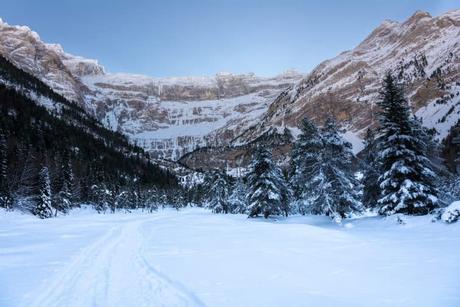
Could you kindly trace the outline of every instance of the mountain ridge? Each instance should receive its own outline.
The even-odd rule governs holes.
[[[327,116],[334,116],[346,131],[343,135],[353,143],[357,153],[362,146],[360,140],[365,129],[376,125],[375,106],[382,76],[387,71],[393,72],[406,87],[406,92],[415,114],[422,119],[426,126],[436,129],[438,139],[444,139],[460,113],[460,101],[458,97],[460,72],[460,10],[453,10],[433,18],[429,13],[418,11],[403,22],[385,20],[355,47],[321,63],[306,75],[291,72],[270,78],[263,78],[250,74],[235,75],[226,73],[205,77],[182,77],[160,78],[121,73],[109,73],[95,60],[90,60],[65,53],[59,45],[42,43],[37,34],[27,27],[10,26],[0,22],[0,52],[24,69],[47,80],[49,85],[69,99],[74,99],[92,112],[105,126],[128,135],[131,140],[148,150],[154,158],[178,160],[185,155],[189,158],[198,149],[219,147],[230,148],[251,143],[270,131],[289,129],[294,138],[297,133],[297,124],[305,115],[321,125]],[[214,167],[230,162],[222,159]]]

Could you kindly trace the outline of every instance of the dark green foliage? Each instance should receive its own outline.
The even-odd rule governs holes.
[[[42,167],[42,168],[39,174],[39,193],[33,213],[42,219],[51,217],[53,213],[52,214],[51,197],[51,188],[50,184],[49,171],[47,167]]]
[[[378,182],[380,171],[380,167],[378,163],[377,156],[377,144],[374,131],[368,128],[364,141],[365,147],[363,150],[363,176],[362,180],[363,186],[363,192],[362,201],[363,205],[367,208],[374,208],[377,206],[377,202],[380,196],[380,188]]]
[[[0,206],[8,210],[12,209],[13,204],[13,200],[10,192],[10,188],[8,185],[8,149],[6,137],[3,129],[0,129]]]
[[[229,202],[231,187],[232,184],[229,177],[225,174],[218,171],[213,171],[207,178],[206,186],[207,190],[207,196],[208,200],[207,207],[211,209],[214,213],[230,213],[230,204]]]
[[[120,133],[111,131],[102,126],[98,121],[79,106],[57,94],[41,81],[14,66],[0,56],[0,79],[7,80],[7,86],[0,83],[0,191],[2,200],[8,191],[14,199],[14,206],[20,209],[34,211],[34,201],[38,194],[39,171],[42,166],[48,167],[51,179],[51,194],[53,205],[59,212],[65,212],[79,203],[102,201],[99,208],[101,212],[114,207],[111,193],[117,185],[120,190],[127,189],[135,182],[138,190],[150,189],[155,186],[164,190],[178,187],[175,176],[150,162],[149,157],[142,149],[129,143],[127,138]],[[38,100],[47,98],[47,109],[29,98],[27,93],[34,93]],[[2,175],[6,168],[8,175]]]
[[[401,86],[397,83],[390,73],[384,79],[381,99],[378,103],[380,108],[379,153],[378,159],[381,166],[381,175],[378,182],[381,189],[381,195],[378,202],[379,206],[379,212],[384,215],[388,215],[396,213],[414,214],[419,215],[428,213],[438,206],[437,193],[434,184],[435,175],[432,169],[431,163],[427,157],[427,147],[426,140],[420,132],[420,125],[410,117],[410,110]]]
[[[294,144],[291,156],[291,168],[290,183],[293,188],[294,199],[296,204],[295,209],[296,213],[305,214],[309,211],[312,200],[312,196],[314,196],[316,187],[312,185],[313,181],[312,179],[317,175],[318,167],[321,162],[321,156],[323,149],[323,143],[320,132],[316,125],[307,118],[304,118],[301,123],[300,127],[301,133],[298,139]]]
[[[241,214],[247,213],[247,205],[246,201],[247,189],[246,185],[244,182],[243,178],[238,178],[235,182],[233,186],[231,194],[229,198],[230,209],[230,213]]]
[[[261,145],[256,150],[253,156],[253,160],[250,166],[250,172],[247,177],[248,193],[247,198],[249,217],[255,217],[261,214],[266,218],[272,215],[283,215],[287,216],[289,212],[289,205],[290,191],[281,170],[272,159],[272,153]]]
[[[354,212],[359,212],[361,208],[356,189],[357,184],[353,174],[352,165],[353,155],[351,151],[351,144],[342,139],[335,123],[331,118],[327,120],[324,127],[320,130],[306,118],[302,122],[301,129],[302,133],[294,146],[292,157],[293,169],[290,182],[295,192],[296,200],[296,210],[300,213],[324,214],[338,221]]]

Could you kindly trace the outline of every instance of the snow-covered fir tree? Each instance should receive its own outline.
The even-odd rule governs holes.
[[[230,209],[230,205],[229,200],[230,196],[231,184],[227,175],[222,173],[218,171],[213,171],[211,175],[208,178],[209,182],[207,184],[208,191],[207,192],[208,196],[208,200],[207,207],[211,209],[214,213],[229,213]]]
[[[321,157],[323,149],[323,141],[319,130],[315,124],[305,117],[301,123],[300,127],[301,133],[294,145],[291,155],[291,170],[290,183],[293,189],[295,211],[301,214],[305,214],[307,213],[316,193],[314,184],[312,185],[314,177],[318,175],[319,168],[321,164]]]
[[[380,165],[379,167],[377,156],[377,143],[374,131],[372,129],[368,129],[365,136],[364,141],[365,146],[363,150],[363,178],[362,176],[363,189],[362,202],[365,208],[373,208],[377,207],[377,202],[379,198],[380,194],[380,190],[378,182]]]
[[[65,154],[61,162],[60,179],[60,183],[61,187],[55,198],[55,202],[54,206],[61,212],[66,213],[72,208],[72,193],[73,179],[74,181],[73,175],[72,166],[70,158],[68,154]]]
[[[352,161],[353,157],[352,150],[352,145],[341,137],[337,126],[334,119],[328,118],[321,132],[322,136],[323,148],[321,155],[321,164],[316,176],[312,180],[316,193],[316,197],[312,204],[312,212],[318,214],[325,214],[337,221],[361,210],[361,205],[356,187],[357,183],[352,168]]]
[[[110,192],[107,187],[104,183],[99,183],[101,184],[96,184],[91,187],[92,198],[94,203],[95,210],[99,213],[105,213],[108,208],[110,207],[109,204],[109,197],[111,193]]]
[[[382,173],[379,179],[379,185],[381,189],[381,195],[378,201],[379,210],[380,214],[389,215],[396,213],[414,214],[419,215],[428,213],[438,205],[437,193],[433,181],[435,176],[429,160],[426,155],[427,150],[424,138],[417,134],[416,126],[410,116],[410,110],[401,85],[398,84],[391,74],[387,74],[383,82],[383,89],[381,93],[381,99],[378,103],[381,110],[379,118],[380,122],[379,139],[379,153],[378,157]]]
[[[35,207],[37,194],[37,190],[39,189],[40,181],[39,176],[40,170],[35,154],[37,153],[28,147],[26,148],[20,148],[17,154],[22,156],[24,163],[22,163],[22,167],[19,174],[14,195],[14,205],[18,208],[24,210],[28,210],[33,211]]]
[[[154,188],[147,190],[146,193],[145,200],[145,204],[144,206],[147,211],[151,213],[157,210],[159,206],[160,200],[159,192],[158,189]]]
[[[246,198],[247,190],[242,177],[238,178],[233,186],[233,189],[229,198],[229,200],[230,212],[236,214],[243,214],[247,212],[247,207]]]
[[[52,197],[51,192],[51,187],[48,167],[44,166],[40,171],[39,176],[39,193],[35,208],[34,207],[33,213],[39,217],[43,219],[44,218],[49,218],[53,216],[51,198]]]
[[[261,214],[266,218],[272,215],[283,215],[287,216],[289,212],[289,204],[290,192],[280,167],[273,161],[271,152],[262,145],[259,145],[254,154],[252,162],[250,166],[250,171],[247,177],[248,192],[247,199],[249,217],[255,217]]]
[[[13,200],[11,196],[9,187],[8,182],[8,149],[6,137],[3,131],[0,129],[0,206],[9,210],[13,208]]]

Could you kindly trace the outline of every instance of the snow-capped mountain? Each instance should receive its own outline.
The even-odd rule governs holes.
[[[297,123],[306,115],[321,124],[329,115],[334,115],[346,130],[344,136],[353,143],[355,153],[361,149],[361,137],[366,128],[375,124],[375,104],[382,79],[386,71],[393,71],[406,85],[406,92],[415,113],[423,119],[424,125],[437,129],[439,139],[445,138],[449,130],[460,118],[460,10],[454,10],[435,18],[424,12],[417,12],[405,22],[384,21],[358,46],[320,64],[306,76],[291,71],[272,78],[261,78],[251,74],[237,75],[223,73],[210,77],[154,78],[140,75],[108,73],[95,61],[68,54],[58,45],[44,43],[35,32],[24,26],[12,26],[0,21],[0,53],[25,70],[34,74],[64,96],[79,103],[94,114],[103,124],[112,129],[123,132],[158,158],[179,159],[187,154],[181,161],[196,168],[226,163],[244,155],[244,145],[256,141],[265,135],[288,130],[295,136]],[[215,158],[217,145],[219,158]]]
[[[210,77],[153,78],[139,75],[121,74],[111,74],[89,75],[79,78],[90,91],[84,97],[86,105],[93,106],[98,118],[107,126],[123,132],[158,158],[168,158],[177,159],[186,153],[203,146],[227,145],[230,141],[250,126],[255,124],[257,119],[266,112],[270,104],[280,92],[301,78],[300,73],[288,72],[273,78],[261,78],[251,74],[242,75],[222,74]]]
[[[204,166],[200,161],[207,156],[212,157],[206,160],[206,166],[238,166],[233,157],[237,155],[240,161],[248,161],[247,144],[251,144],[267,134],[282,134],[287,128],[294,137],[298,132],[297,125],[303,117],[308,117],[322,125],[327,117],[334,116],[345,129],[344,136],[352,144],[355,154],[363,148],[362,137],[368,127],[377,125],[376,104],[383,77],[387,71],[394,73],[405,86],[405,90],[414,113],[423,120],[425,126],[436,129],[438,139],[442,140],[448,135],[450,128],[460,120],[460,10],[454,10],[434,18],[425,12],[417,12],[405,22],[385,21],[378,27],[361,43],[356,47],[320,64],[303,79],[280,94],[273,102],[257,124],[249,128],[231,142],[231,146],[223,149],[200,149],[184,156],[180,161],[191,167],[199,168]],[[275,142],[279,156],[282,161],[290,147],[283,142]]]
[[[327,116],[334,115],[349,131],[346,136],[351,141],[357,136],[361,136],[364,130],[375,122],[375,104],[384,74],[391,70],[405,85],[405,90],[414,112],[423,119],[425,125],[431,128],[436,128],[440,139],[446,136],[450,127],[460,118],[460,10],[454,10],[435,18],[424,12],[417,12],[406,21],[402,23],[391,21],[385,21],[354,49],[342,53],[336,57],[320,64],[302,80],[279,95],[276,100],[265,114],[262,122],[241,137],[245,142],[259,135],[270,127],[277,126],[296,127],[300,119],[306,116],[322,123]]]
[[[124,133],[137,143],[150,151],[154,157],[177,159],[187,152],[203,146],[224,145],[251,125],[267,110],[269,105],[280,92],[301,79],[304,76],[292,70],[272,78],[263,78],[250,74],[236,75],[228,73],[221,73],[211,77],[193,77],[155,78],[139,75],[117,73],[117,74],[106,73],[104,69],[97,61],[71,55],[63,51],[60,45],[43,43],[38,34],[25,26],[11,26],[0,20],[0,53],[19,67],[36,76],[66,98],[77,102],[89,110],[107,127]]]

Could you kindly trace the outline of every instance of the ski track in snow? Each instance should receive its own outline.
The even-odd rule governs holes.
[[[248,219],[243,215],[217,215],[201,209],[190,208],[179,211],[165,209],[151,214],[135,211],[129,214],[97,214],[89,209],[76,210],[67,216],[45,220],[13,212],[0,211],[0,307],[63,307],[67,306],[84,307],[192,306],[227,307],[279,306],[358,307],[460,307],[460,264],[458,260],[460,241],[460,223],[449,225],[442,222],[431,223],[431,216],[417,217],[404,217],[405,225],[398,224],[396,216],[386,218],[374,217],[347,220],[340,226],[323,216],[296,216],[272,219]]]
[[[178,283],[171,280],[156,270],[145,258],[142,254],[146,240],[141,230],[144,223],[156,220],[149,217],[149,219],[134,220],[112,228],[98,240],[82,250],[68,266],[50,282],[43,283],[45,287],[36,292],[40,295],[25,305],[30,307],[99,306],[166,306],[205,306],[194,295]]]

